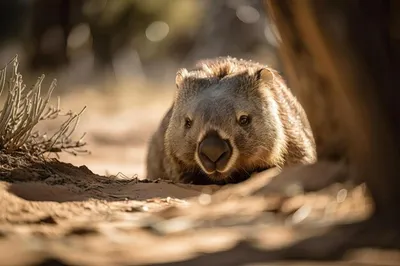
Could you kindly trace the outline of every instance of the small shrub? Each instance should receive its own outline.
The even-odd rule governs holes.
[[[33,156],[39,156],[48,153],[58,153],[64,151],[77,155],[79,153],[85,153],[88,151],[80,149],[87,144],[83,140],[84,135],[78,140],[72,140],[71,137],[79,122],[80,117],[87,107],[85,107],[78,113],[68,112],[63,114],[60,108],[60,97],[56,107],[49,104],[51,95],[56,86],[56,80],[53,80],[47,93],[43,98],[41,95],[41,88],[44,75],[40,76],[35,84],[31,89],[27,89],[23,81],[22,75],[18,71],[18,58],[16,55],[13,60],[0,70],[0,97],[3,93],[7,93],[4,105],[0,113],[0,152],[7,153],[11,153],[20,151]],[[41,122],[39,121],[55,119],[60,116],[66,116],[65,121],[60,125],[59,130],[50,137],[46,134],[42,134],[34,128]],[[7,75],[8,68],[11,68],[11,75]]]

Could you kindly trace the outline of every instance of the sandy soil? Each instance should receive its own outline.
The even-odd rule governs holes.
[[[86,131],[91,155],[76,157],[64,154],[61,158],[47,163],[23,157],[0,155],[0,265],[199,265],[400,265],[400,253],[386,251],[360,250],[346,255],[344,260],[336,262],[278,262],[284,251],[299,252],[303,250],[290,249],[300,240],[326,232],[333,223],[366,219],[372,207],[361,186],[350,192],[336,185],[320,192],[306,195],[300,194],[289,199],[276,196],[265,197],[255,193],[276,173],[274,169],[255,176],[243,184],[222,187],[175,184],[163,181],[155,182],[143,181],[146,141],[169,105],[172,93],[168,91],[159,91],[157,100],[145,101],[147,93],[100,99],[93,93],[85,92],[63,97],[63,105],[76,111],[87,104],[89,109],[82,119],[78,134]],[[43,124],[43,130],[51,130],[54,124]]]

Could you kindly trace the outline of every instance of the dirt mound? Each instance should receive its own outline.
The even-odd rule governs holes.
[[[295,247],[296,242],[308,237],[317,235],[329,229],[329,225],[339,220],[350,221],[363,218],[368,213],[369,202],[362,199],[360,188],[348,192],[346,201],[337,202],[338,188],[332,187],[318,194],[303,195],[284,201],[279,197],[264,197],[251,195],[274,174],[272,170],[254,177],[243,184],[223,187],[213,186],[195,186],[169,183],[164,181],[148,182],[122,176],[105,177],[93,173],[85,166],[78,167],[55,160],[46,162],[21,155],[13,156],[1,154],[0,161],[2,166],[0,172],[0,265],[237,265],[278,260],[284,252],[303,252]],[[331,263],[306,263],[306,265],[348,265],[367,261],[379,265],[393,265],[400,260],[398,253],[369,252],[347,256],[347,261]],[[273,265],[305,265],[290,262]]]

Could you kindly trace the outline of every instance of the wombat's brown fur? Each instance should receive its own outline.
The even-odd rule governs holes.
[[[279,74],[269,67],[253,62],[227,57],[221,57],[214,59],[200,61],[193,70],[180,69],[176,77],[177,91],[172,105],[151,140],[147,156],[147,179],[163,178],[181,182],[188,182],[199,184],[216,183],[216,184],[237,182],[247,179],[251,173],[276,166],[281,167],[285,165],[314,163],[316,159],[315,142],[304,110],[292,94]]]

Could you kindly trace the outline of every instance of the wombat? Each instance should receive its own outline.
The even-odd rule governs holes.
[[[163,119],[158,129],[151,138],[147,156],[147,179],[167,179],[183,183],[204,184],[218,184],[235,183],[248,179],[252,173],[274,167],[282,167],[288,165],[313,163],[316,159],[315,141],[307,118],[303,109],[286,85],[282,77],[272,68],[255,62],[229,57],[220,57],[199,61],[193,70],[181,69],[176,74],[176,93],[172,105]]]

